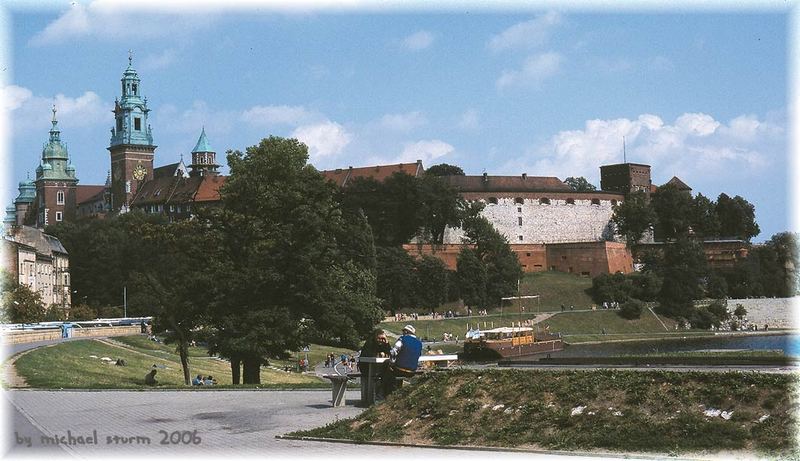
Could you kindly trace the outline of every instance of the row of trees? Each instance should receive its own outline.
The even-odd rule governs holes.
[[[123,288],[128,290],[128,315],[155,315],[155,330],[166,333],[168,341],[175,343],[183,364],[185,381],[189,383],[188,346],[194,339],[208,343],[209,352],[231,360],[232,382],[259,383],[260,366],[274,358],[281,358],[311,342],[354,347],[383,317],[384,309],[425,306],[433,308],[462,295],[468,304],[484,307],[513,292],[521,272],[519,264],[504,238],[479,216],[480,208],[468,204],[434,174],[416,178],[397,173],[383,182],[360,178],[341,191],[307,163],[307,147],[295,140],[271,137],[243,152],[228,152],[229,177],[220,191],[220,205],[197,210],[194,219],[169,223],[160,216],[131,212],[112,219],[63,223],[46,230],[59,238],[70,253],[76,312],[121,304]],[[473,246],[459,255],[459,270],[450,272],[436,257],[411,258],[400,246],[414,238],[419,242],[441,243],[445,226],[463,225]]]
[[[672,184],[667,184],[658,188],[651,196],[649,201],[643,190],[627,194],[625,201],[615,206],[613,219],[619,233],[626,238],[629,245],[636,245],[649,229],[653,229],[655,239],[660,240],[676,239],[691,233],[698,238],[735,238],[748,240],[759,234],[760,230],[755,220],[754,206],[738,195],[732,198],[724,193],[720,194],[715,202],[699,193],[693,198],[688,191],[682,190]]]
[[[795,269],[799,265],[797,250],[798,235],[790,233],[778,233],[764,244],[752,246],[746,258],[731,269],[721,270],[708,268],[701,243],[693,239],[681,238],[665,246],[662,251],[651,251],[642,255],[643,268],[638,274],[604,274],[593,279],[592,293],[596,302],[613,301],[624,303],[631,301],[657,301],[658,312],[673,318],[685,320],[698,327],[707,328],[727,319],[727,310],[719,308],[720,303],[713,303],[708,306],[695,306],[695,300],[707,298],[715,299],[757,297],[787,297],[796,295],[800,290],[800,279]],[[634,308],[622,313],[629,318],[638,316]]]

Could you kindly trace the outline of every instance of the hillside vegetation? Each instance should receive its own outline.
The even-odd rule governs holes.
[[[538,449],[634,451],[663,453],[740,450],[779,456],[795,450],[792,408],[797,405],[796,377],[784,374],[693,372],[645,372],[614,370],[580,371],[506,370],[459,370],[425,375],[354,419],[342,420],[321,428],[290,434],[294,436],[334,438],[361,441],[386,441],[421,444],[505,447]]]

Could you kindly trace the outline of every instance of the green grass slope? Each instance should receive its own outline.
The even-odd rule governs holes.
[[[506,447],[566,450],[600,450],[620,452],[678,453],[729,450],[775,455],[785,454],[797,449],[793,444],[794,422],[790,414],[791,408],[797,405],[796,376],[782,374],[637,371],[609,370],[579,371],[504,370],[460,370],[429,374],[402,388],[386,400],[353,419],[342,420],[321,428],[290,434],[294,436],[335,438],[362,441],[387,441],[419,444]],[[727,411],[728,420],[720,413],[703,414],[713,410]]]
[[[34,350],[20,357],[15,364],[17,372],[31,387],[46,389],[61,388],[86,389],[90,388],[129,389],[140,389],[151,388],[142,382],[154,363],[159,366],[156,377],[159,388],[185,388],[180,361],[172,346],[160,344],[144,339],[143,347],[132,346],[140,343],[138,337],[116,338],[130,345],[122,348],[94,340],[83,340],[67,342]],[[314,376],[285,372],[262,368],[261,377],[263,387],[277,386],[300,387],[326,387],[330,384]],[[197,355],[195,351],[189,359],[191,375],[213,375],[220,384],[230,384],[230,366],[227,361]],[[101,357],[108,357],[115,360],[121,358],[127,362],[127,366],[118,366],[102,361]]]

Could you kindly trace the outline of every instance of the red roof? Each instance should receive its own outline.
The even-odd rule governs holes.
[[[102,199],[102,194],[104,194],[107,186],[101,185],[77,185],[76,188],[76,201],[78,205],[90,201],[94,201]]]
[[[371,178],[379,181],[383,181],[395,173],[404,173],[416,177],[420,176],[424,171],[421,160],[419,160],[415,163],[403,163],[391,165],[380,165],[365,167],[330,170],[320,172],[325,178],[334,182],[338,185],[342,187],[346,186],[351,179],[360,178]]]
[[[219,201],[220,199],[219,189],[224,185],[227,178],[226,176],[216,175],[218,176],[203,176],[203,180],[200,184],[194,197],[195,202]]]
[[[475,176],[466,176],[453,175],[449,176],[443,176],[442,179],[452,186],[456,187],[461,192],[571,192],[572,188],[556,177],[512,176],[491,176],[487,175]]]

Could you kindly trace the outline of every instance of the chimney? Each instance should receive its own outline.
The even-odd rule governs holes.
[[[484,183],[488,183],[488,176],[486,172],[484,172],[483,175],[483,181]]]
[[[527,179],[527,173],[522,173],[522,179],[525,180]]]

